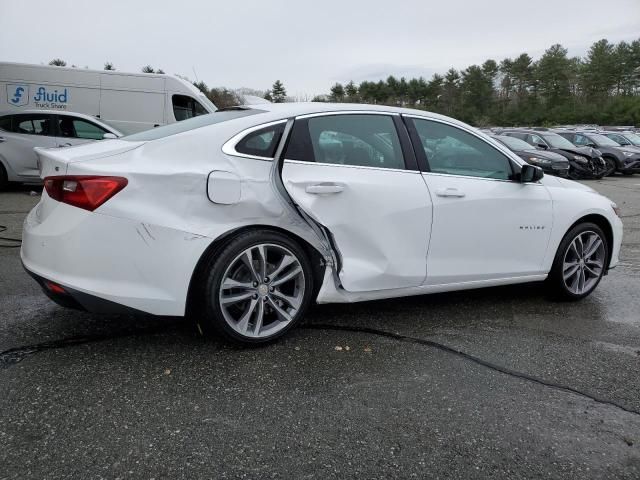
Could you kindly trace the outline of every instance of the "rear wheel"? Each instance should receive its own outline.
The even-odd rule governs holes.
[[[616,172],[617,166],[615,159],[614,159],[610,157],[604,157],[605,165],[605,171],[603,176],[610,176],[614,174]]]
[[[8,176],[6,171],[1,162],[0,165],[0,191],[5,190],[8,185]]]
[[[566,234],[559,247],[548,279],[548,283],[552,294],[556,297],[567,300],[576,300],[586,297],[596,288],[605,272],[609,253],[606,237],[600,227],[592,223],[583,223],[574,227]]]
[[[303,249],[295,242],[283,234],[266,230],[247,232],[233,240],[220,252],[210,258],[203,274],[198,323],[203,331],[219,334],[228,340],[242,344],[263,344],[279,338],[300,321],[311,300],[313,292],[313,278],[311,265]]]

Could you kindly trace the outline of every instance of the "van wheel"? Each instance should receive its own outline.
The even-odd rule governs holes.
[[[256,230],[240,235],[225,246],[223,250],[213,254],[207,261],[201,278],[202,286],[199,297],[199,306],[196,310],[198,324],[203,332],[217,334],[235,343],[247,345],[265,344],[282,336],[301,320],[313,296],[314,282],[311,264],[304,250],[294,241],[282,234],[267,230]]]
[[[592,223],[583,223],[575,226],[567,233],[560,244],[554,260],[553,266],[547,280],[551,295],[556,298],[564,300],[578,300],[587,296],[596,288],[605,273],[609,256],[609,247],[604,233],[600,227]]]

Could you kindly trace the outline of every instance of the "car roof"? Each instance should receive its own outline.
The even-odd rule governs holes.
[[[343,112],[350,111],[357,112],[361,111],[402,114],[419,116],[448,122],[468,127],[467,124],[446,116],[424,110],[406,108],[402,107],[366,104],[346,103],[312,102],[297,102],[295,103],[274,103],[251,105],[247,105],[243,107],[257,109],[285,117],[296,116],[319,113]]]

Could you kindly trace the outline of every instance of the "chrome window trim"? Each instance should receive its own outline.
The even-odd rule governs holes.
[[[223,144],[222,148],[222,152],[231,156],[247,158],[264,161],[274,161],[274,157],[268,157],[246,154],[236,151],[237,144],[248,135],[255,131],[281,124],[287,124],[288,118],[275,121],[269,122],[253,126],[243,130],[236,134]],[[285,138],[281,138],[282,141]]]
[[[415,114],[402,114],[403,117],[431,121],[447,125],[456,128],[472,135],[497,150],[509,159],[514,161],[517,165],[522,166],[526,163],[519,157],[505,146],[494,140],[489,137],[490,142],[480,134],[470,129],[453,122],[448,121],[443,119],[417,115]],[[484,177],[473,177],[476,178],[486,178]]]
[[[453,174],[437,172],[419,172],[423,175],[443,176],[457,178],[463,178],[467,179],[488,181],[499,182],[521,185],[536,185],[543,186],[542,182],[519,182],[515,180],[503,179],[465,175]]]
[[[337,164],[322,162],[317,162],[298,160],[284,158],[285,163],[301,164],[313,166],[325,166],[338,167],[358,169],[369,170],[376,170],[388,172],[400,172],[405,173],[418,174],[423,173],[416,170],[399,169],[395,168],[377,167],[367,166],[353,165]]]
[[[340,110],[338,111],[332,111],[322,112],[307,114],[300,115],[295,117],[297,119],[304,119],[324,116],[345,115],[364,115],[378,115],[395,116],[399,116],[401,113],[380,111],[362,110]]]

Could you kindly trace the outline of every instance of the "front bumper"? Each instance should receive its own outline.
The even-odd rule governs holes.
[[[640,158],[630,158],[625,160],[623,166],[617,170],[623,173],[640,173]]]

